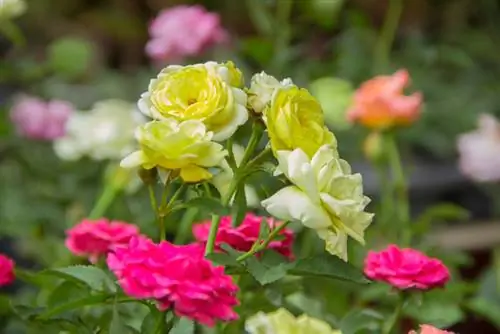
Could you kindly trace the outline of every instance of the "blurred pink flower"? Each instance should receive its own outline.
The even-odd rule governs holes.
[[[8,257],[4,255],[0,254],[0,287],[12,283],[15,277],[14,272],[14,261]]]
[[[100,256],[105,256],[114,247],[127,244],[132,237],[139,235],[139,230],[137,226],[119,221],[112,221],[102,218],[103,219],[93,220],[85,219],[72,228],[66,231],[67,236],[65,244],[68,249],[74,254],[78,256],[88,256],[90,262],[96,263]]]
[[[464,134],[459,137],[457,142],[458,150],[460,155],[459,166],[463,174],[475,181],[482,182],[491,182],[500,180],[500,123],[491,115],[487,114],[483,114],[479,117],[478,124],[478,129],[469,133]]]
[[[214,267],[208,260],[203,257],[203,248],[198,244],[176,246],[165,241],[156,244],[143,236],[132,238],[128,246],[117,247],[113,252],[109,253],[107,260],[108,267],[115,273],[121,286],[126,294],[139,299],[155,299],[158,303],[158,309],[163,310],[173,308],[177,316],[187,317],[209,326],[213,326],[217,320],[228,321],[235,320],[239,317],[232,308],[238,304],[236,296],[238,288],[233,282],[231,276],[225,275],[223,267]]]
[[[404,95],[404,88],[409,85],[410,79],[408,71],[403,69],[389,76],[377,76],[363,83],[354,96],[354,102],[347,114],[348,119],[352,122],[359,123],[368,128],[373,129],[384,129],[396,126],[402,126],[411,124],[419,118],[423,96],[419,91],[408,96]]]
[[[385,282],[399,289],[414,289],[427,290],[432,288],[444,286],[450,277],[448,269],[440,260],[428,257],[420,251],[409,248],[401,249],[394,245],[390,245],[387,249],[379,252],[369,251],[365,261],[364,271],[367,277],[373,280]]]
[[[64,136],[66,123],[70,115],[75,110],[69,102],[56,100],[46,102],[38,98],[27,96],[21,96],[15,103],[11,111],[11,119],[15,125],[18,133],[22,136],[32,139],[45,140],[52,140]]]
[[[258,239],[260,231],[260,225],[262,221],[268,224],[269,228],[274,229],[282,223],[276,222],[273,218],[261,217],[248,212],[240,225],[236,227],[231,226],[232,217],[228,216],[222,217],[216,238],[216,245],[219,246],[224,242],[236,250],[245,252],[250,250],[253,245]],[[269,248],[272,249],[286,257],[291,259],[293,258],[292,247],[294,239],[293,230],[285,228],[279,234],[283,239],[274,241],[269,244]],[[208,238],[211,223],[208,221],[193,226],[193,233],[197,241],[205,243]]]
[[[228,39],[228,35],[221,25],[219,14],[209,12],[200,5],[190,6],[180,5],[162,11],[152,22],[149,29],[151,39],[146,46],[146,53],[153,59],[159,61],[172,61],[179,60],[188,56],[195,56],[201,54],[205,49],[214,45],[226,42]]]
[[[454,334],[454,333],[438,329],[432,326],[428,325],[420,325],[420,334]],[[413,330],[408,333],[409,334],[417,334],[417,332]]]

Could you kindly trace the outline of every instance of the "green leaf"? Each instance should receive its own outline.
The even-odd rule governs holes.
[[[245,191],[245,185],[242,183],[238,188],[235,195],[234,200],[234,202],[232,206],[232,217],[234,226],[239,226],[242,222],[243,221],[248,210],[247,209],[247,201]]]
[[[116,292],[116,285],[106,273],[102,270],[94,266],[75,265],[75,266],[66,267],[62,268],[50,269],[42,272],[41,275],[49,275],[58,277],[66,280],[70,280],[83,283],[90,287],[91,289],[99,291],[105,291]]]
[[[496,326],[496,328],[500,330],[500,303],[496,303],[493,301],[478,297],[474,299],[467,304],[467,307],[473,312],[486,319]]]
[[[189,319],[181,317],[173,326],[169,333],[172,334],[191,334],[195,332],[195,326],[193,321]]]
[[[47,307],[53,307],[60,304],[67,303],[68,301],[77,299],[87,295],[91,292],[89,290],[86,286],[84,287],[72,281],[64,281],[55,288],[49,296],[47,302]]]
[[[377,330],[380,326],[381,321],[384,319],[384,316],[377,312],[373,310],[367,309],[357,310],[352,311],[345,316],[340,323],[340,327],[342,334],[355,334],[362,330],[368,329],[372,331]]]
[[[70,311],[87,306],[94,305],[104,304],[114,296],[109,294],[100,293],[100,294],[88,296],[72,301],[50,308],[41,314],[40,313],[39,319],[44,320],[48,319],[65,312]]]
[[[269,284],[278,280],[286,276],[289,269],[294,266],[294,263],[290,263],[283,257],[279,254],[272,251],[266,251],[263,255],[259,261],[255,256],[247,258],[244,263],[247,270],[261,285]]]
[[[79,38],[61,38],[51,44],[48,49],[48,64],[57,74],[70,79],[78,77],[84,74],[89,67],[94,54],[93,45],[88,40]]]
[[[217,252],[219,253],[212,253],[207,255],[206,257],[214,263],[219,265],[226,266],[239,266],[239,263],[237,262],[235,257],[227,253]]]
[[[289,270],[290,275],[305,276],[318,276],[347,281],[362,284],[368,284],[370,282],[359,269],[335,256],[328,254],[322,254],[320,255],[316,255],[308,258],[300,259],[294,263],[296,264]]]
[[[25,270],[22,270],[16,267],[15,272],[16,279],[18,279],[24,282],[37,286],[41,287],[45,285],[50,281],[47,277],[41,276],[39,274],[30,272]]]
[[[117,307],[116,303],[113,309],[113,314],[109,329],[109,334],[123,334],[130,333],[130,332],[123,322],[117,308]]]
[[[176,210],[182,208],[197,208],[206,212],[214,214],[221,216],[228,215],[230,214],[230,209],[226,208],[217,200],[213,198],[197,197],[186,202],[174,208]]]

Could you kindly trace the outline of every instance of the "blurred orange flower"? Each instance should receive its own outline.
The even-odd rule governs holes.
[[[359,123],[366,127],[374,129],[386,129],[395,126],[402,126],[411,124],[419,117],[423,97],[419,91],[410,95],[404,95],[404,88],[409,84],[410,80],[409,74],[407,70],[400,70],[390,76],[378,76],[365,82],[361,86],[356,92],[354,98],[354,102],[347,114],[348,119],[352,122]]]
[[[420,328],[420,334],[454,334],[454,333],[438,329],[432,326],[428,325],[421,325]],[[417,334],[417,332],[415,331],[411,331],[407,334]]]

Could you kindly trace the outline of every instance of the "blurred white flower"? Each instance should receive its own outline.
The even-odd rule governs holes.
[[[290,78],[285,79],[280,82],[274,77],[265,73],[266,72],[262,72],[254,75],[251,79],[251,84],[247,94],[249,95],[248,102],[249,104],[255,112],[260,113],[263,111],[267,104],[269,104],[272,98],[273,94],[277,89],[290,86],[294,85]]]
[[[496,118],[488,114],[483,114],[479,117],[478,124],[478,129],[474,131],[460,135],[457,142],[458,150],[460,155],[459,166],[463,174],[475,181],[480,182],[492,182],[500,180],[500,125]]]
[[[109,99],[95,103],[92,109],[86,112],[76,112],[71,115],[66,125],[66,135],[54,142],[54,148],[57,155],[64,160],[76,160],[84,156],[97,160],[111,159],[116,160],[123,158],[124,156],[133,151],[136,146],[134,135],[136,128],[145,121],[136,108],[135,104],[120,100]]]
[[[212,178],[211,182],[217,189],[222,196],[224,196],[228,190],[230,183],[234,177],[234,173],[224,158],[220,166],[221,171]],[[248,185],[245,185],[245,194],[248,207],[255,207],[259,205],[259,199],[257,194],[254,188]],[[244,154],[244,148],[239,145],[234,144],[233,147],[233,152],[236,164],[239,166]]]
[[[25,12],[27,8],[26,3],[22,0],[0,0],[0,20],[9,19],[11,19],[17,17],[21,15]]]

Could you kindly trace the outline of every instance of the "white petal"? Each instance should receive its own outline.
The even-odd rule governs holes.
[[[347,247],[347,234],[341,231],[333,231],[330,229],[324,229],[322,230],[317,230],[318,236],[325,241],[326,245],[326,250],[330,253],[339,257],[346,262],[348,260]]]
[[[233,135],[239,127],[247,121],[249,116],[248,111],[244,105],[234,104],[234,108],[236,108],[233,118],[227,125],[216,132],[213,137],[213,141],[223,141],[227,139]]]
[[[314,204],[308,196],[298,188],[294,186],[290,186],[282,189],[269,198],[261,202],[261,205],[272,215],[282,220],[299,221],[304,225],[313,229],[326,228],[332,224],[326,211],[319,205]]]
[[[134,168],[140,166],[145,160],[144,153],[141,151],[135,151],[126,157],[120,162],[120,166],[123,168]]]

